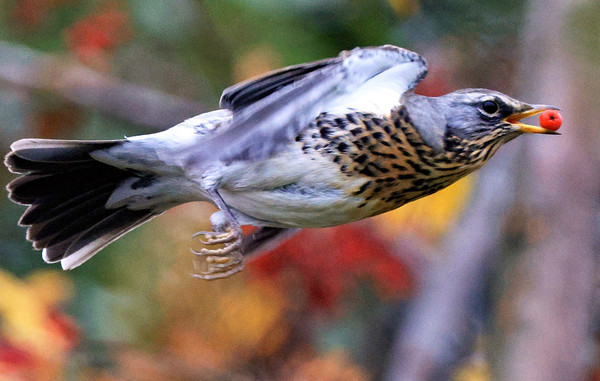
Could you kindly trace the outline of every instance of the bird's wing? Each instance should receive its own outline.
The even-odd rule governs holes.
[[[323,68],[328,65],[332,65],[341,60],[341,57],[338,57],[325,59],[313,62],[290,66],[277,70],[272,71],[268,73],[239,83],[228,88],[223,91],[220,101],[221,107],[236,112],[270,95],[274,92],[297,81],[315,71]]]
[[[256,160],[269,157],[281,150],[321,113],[329,111],[332,106],[338,107],[346,100],[356,103],[354,94],[373,94],[378,91],[393,91],[397,97],[391,100],[397,102],[403,93],[415,87],[426,74],[428,68],[425,61],[419,54],[391,45],[378,47],[358,48],[340,53],[337,57],[286,68],[267,74],[259,78],[236,85],[225,90],[221,99],[222,106],[233,111],[232,123],[225,133],[218,134],[202,143],[210,146],[210,150],[200,149],[191,154],[188,164],[209,159],[216,159],[226,162],[238,160]],[[361,91],[362,86],[366,86],[366,91]]]

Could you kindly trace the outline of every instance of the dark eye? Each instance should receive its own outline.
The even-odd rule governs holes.
[[[499,109],[499,105],[494,101],[490,100],[486,100],[488,101],[484,101],[481,105],[481,108],[484,112],[488,114],[492,114],[496,113]]]

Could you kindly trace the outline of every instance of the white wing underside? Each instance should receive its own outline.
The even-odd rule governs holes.
[[[415,79],[422,75],[423,69],[421,65],[411,62],[395,66],[372,78],[367,81],[355,91],[351,93],[343,95],[331,102],[326,109],[328,113],[335,114],[342,114],[352,110],[380,115],[388,115],[393,108],[398,105],[401,97],[404,93],[412,89],[416,84]]]

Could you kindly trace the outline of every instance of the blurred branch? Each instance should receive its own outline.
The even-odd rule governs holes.
[[[501,299],[507,301],[497,320],[503,350],[498,357],[497,372],[501,380],[584,380],[594,353],[591,330],[593,309],[599,305],[596,296],[598,262],[597,249],[599,241],[597,220],[600,164],[597,150],[599,137],[594,134],[598,118],[597,95],[590,92],[589,82],[595,80],[597,72],[587,72],[566,44],[569,18],[576,0],[532,0],[528,12],[528,24],[524,30],[524,68],[522,75],[523,97],[535,96],[561,106],[564,116],[564,133],[559,139],[530,140],[526,158],[522,160],[523,206],[520,216],[528,246],[517,261],[506,265],[506,276],[510,285]],[[589,107],[588,99],[596,100],[596,107]],[[539,25],[552,26],[540,30]]]
[[[28,89],[49,91],[63,97],[76,104],[100,110],[140,125],[151,127],[156,130],[166,128],[206,110],[204,106],[196,102],[192,102],[155,90],[122,82],[93,70],[72,60],[48,54],[38,52],[20,45],[0,41],[0,81]]]
[[[491,262],[499,258],[503,222],[515,207],[513,197],[518,194],[520,202],[526,200],[517,211],[520,217],[513,227],[520,228],[528,246],[516,265],[503,256],[502,275],[510,286],[495,307],[501,346],[495,346],[490,356],[497,360],[495,371],[502,380],[582,380],[592,355],[591,315],[598,304],[595,293],[597,262],[595,251],[599,243],[597,218],[600,170],[597,153],[597,138],[591,130],[599,117],[584,99],[596,99],[592,94],[576,90],[584,87],[594,73],[578,73],[582,83],[575,81],[578,64],[565,45],[566,17],[574,3],[559,0],[535,1],[528,14],[528,24],[524,31],[524,53],[521,98],[527,100],[543,99],[545,103],[557,104],[563,108],[566,128],[578,126],[578,131],[568,129],[561,138],[535,137],[523,138],[503,149],[497,158],[480,172],[479,190],[457,229],[450,233],[442,246],[446,258],[431,270],[404,323],[400,328],[387,376],[391,380],[426,380],[449,379],[454,366],[470,348],[475,334],[474,319],[478,316],[477,303],[482,302],[486,277],[491,275]],[[515,184],[510,170],[511,162],[519,165],[522,175]],[[528,148],[517,155],[519,146]]]
[[[478,182],[477,190],[469,207],[456,227],[449,233],[442,245],[444,252],[444,259],[432,267],[428,275],[424,279],[423,290],[416,298],[405,321],[398,331],[397,342],[390,358],[390,365],[386,379],[391,380],[447,380],[456,363],[470,350],[476,333],[474,317],[478,315],[476,306],[481,300],[490,262],[497,257],[503,218],[513,202],[514,189],[511,177],[511,165],[515,160],[518,146],[504,148],[503,153],[481,170]]]

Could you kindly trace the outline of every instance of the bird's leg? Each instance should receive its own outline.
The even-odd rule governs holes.
[[[195,277],[208,280],[217,279],[228,277],[242,270],[244,266],[244,261],[241,246],[243,235],[241,227],[221,197],[216,190],[210,192],[216,205],[220,210],[212,215],[210,219],[213,231],[204,231],[193,234],[192,239],[202,236],[205,239],[197,238],[202,243],[209,246],[223,244],[223,248],[203,248],[199,251],[191,250],[195,255],[205,257],[208,268],[206,272],[195,273],[191,275]]]

